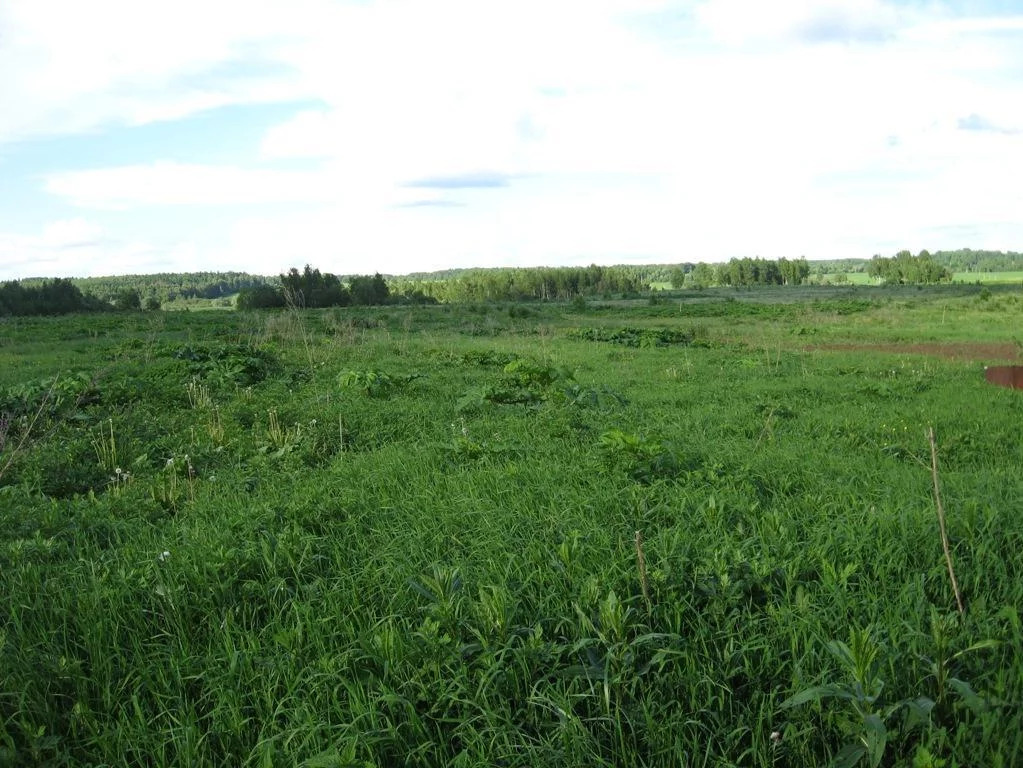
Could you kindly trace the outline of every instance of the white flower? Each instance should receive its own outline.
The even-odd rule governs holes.
[[[773,731],[770,735],[770,739],[772,743],[776,745],[780,743],[782,739],[782,735],[780,731]]]
[[[171,553],[168,551],[164,551],[159,555],[158,559],[161,561],[165,561],[170,557]]]

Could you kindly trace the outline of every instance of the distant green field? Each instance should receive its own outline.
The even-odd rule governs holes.
[[[0,320],[0,768],[11,766],[601,766],[1013,766],[1023,752],[1023,582],[1020,578],[1023,394],[987,384],[982,364],[1019,359],[1013,333],[1023,325],[1023,291],[1017,286],[716,288],[640,299],[249,312],[147,312]],[[932,484],[929,426],[934,427],[947,533],[966,609],[960,616],[945,564]]]
[[[839,284],[864,285],[874,285],[878,282],[865,272],[846,272],[842,273],[828,273],[821,276],[822,280],[825,284]]]
[[[1023,284],[1023,271],[1005,271],[1003,272],[959,272],[954,274],[953,281],[972,283],[979,282],[988,284],[995,283],[1018,283]]]
[[[163,302],[161,309],[165,311],[181,311],[188,310],[192,311],[227,310],[234,310],[237,299],[237,293],[214,299],[200,298],[180,298]]]
[[[953,282],[994,284],[1005,283],[1023,283],[1023,271],[1005,271],[1001,272],[958,272],[953,274]],[[843,273],[827,273],[821,276],[821,280],[826,284],[875,285],[878,281],[865,272],[847,272]]]

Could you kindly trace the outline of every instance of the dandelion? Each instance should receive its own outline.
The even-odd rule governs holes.
[[[780,731],[775,730],[771,732],[770,736],[770,740],[773,745],[778,745],[782,740],[782,735]]]
[[[161,562],[165,561],[170,558],[171,553],[168,551],[163,551],[158,557],[158,558]]]

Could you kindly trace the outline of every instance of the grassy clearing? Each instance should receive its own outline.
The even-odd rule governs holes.
[[[700,300],[622,305],[389,308],[277,314],[191,313],[7,321],[0,336],[0,594],[6,607],[0,632],[0,765],[822,765],[841,755],[866,765],[1012,765],[1023,749],[1019,500],[1023,495],[1020,395],[985,384],[978,365],[908,354],[806,351],[814,339],[1011,340],[1023,302],[1017,292],[965,296],[929,291],[897,299],[824,293],[800,302]],[[957,615],[934,513],[926,427],[935,427],[952,552],[968,610]]]
[[[1018,286],[1023,284],[1023,271],[1003,271],[1001,272],[959,272],[954,274],[953,280],[957,282],[970,283],[978,282],[985,284],[989,284],[1010,283]]]

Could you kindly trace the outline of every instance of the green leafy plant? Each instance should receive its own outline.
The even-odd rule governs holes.
[[[595,408],[601,410],[609,410],[615,407],[627,405],[629,401],[620,393],[604,385],[598,388],[590,387],[584,387],[578,384],[572,383],[559,390],[559,394],[563,397],[566,403],[573,406],[585,408]]]
[[[850,739],[836,754],[831,763],[835,768],[853,766],[863,761],[874,768],[881,764],[888,738],[887,719],[902,706],[901,702],[888,707],[882,707],[879,700],[884,686],[880,673],[883,659],[880,647],[865,628],[851,631],[849,644],[836,640],[828,643],[827,647],[847,676],[847,681],[808,688],[786,699],[780,706],[783,710],[809,703],[833,699],[844,702],[850,712],[839,712],[839,725]]]
[[[570,380],[574,378],[572,371],[563,367],[558,367],[523,358],[518,358],[507,364],[504,369],[507,379],[521,387],[533,390],[541,390],[558,381]]]
[[[947,725],[951,724],[950,694],[956,694],[967,709],[980,714],[989,704],[964,681],[950,674],[952,666],[966,654],[996,646],[997,642],[988,639],[952,654],[948,641],[948,631],[955,618],[942,617],[932,608],[931,618],[932,636],[935,651],[933,657],[921,657],[927,665],[934,698],[924,695],[884,702],[882,695],[885,685],[880,673],[886,662],[882,648],[866,629],[852,629],[848,644],[835,640],[826,645],[846,676],[844,681],[804,689],[781,703],[782,710],[833,699],[840,704],[832,713],[835,721],[848,739],[830,763],[837,768],[847,768],[863,763],[875,768],[881,764],[893,727],[905,733],[930,723],[935,715]],[[919,759],[930,755],[918,752]]]
[[[679,455],[670,444],[641,434],[631,433],[616,429],[612,429],[604,432],[600,437],[598,443],[608,460],[616,465],[622,466],[630,477],[641,482],[649,483],[656,479],[676,477],[683,468]]]
[[[422,374],[413,374],[404,376],[394,375],[378,370],[352,370],[342,373],[339,377],[339,382],[342,387],[356,389],[371,397],[385,397],[405,387],[416,379],[422,378]]]

